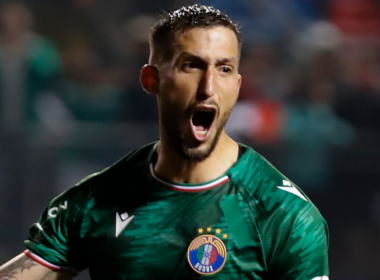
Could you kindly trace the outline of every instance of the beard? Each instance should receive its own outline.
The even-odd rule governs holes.
[[[211,155],[219,140],[221,134],[228,120],[233,108],[232,108],[223,114],[219,121],[215,118],[216,131],[209,143],[207,143],[205,147],[199,147],[200,143],[196,141],[192,143],[186,139],[184,131],[181,127],[181,123],[188,124],[190,117],[190,107],[183,113],[171,106],[166,105],[165,102],[159,102],[160,121],[167,134],[167,141],[182,158],[191,162],[202,162]],[[184,118],[180,117],[184,116]]]

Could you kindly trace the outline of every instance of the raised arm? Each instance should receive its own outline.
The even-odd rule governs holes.
[[[21,254],[12,259],[0,267],[0,280],[63,280],[69,280],[74,278],[75,274],[69,272],[63,271],[56,271],[46,267],[38,263],[24,254],[25,253],[21,253]]]

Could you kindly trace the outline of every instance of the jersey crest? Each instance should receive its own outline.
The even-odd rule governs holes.
[[[187,258],[190,265],[193,270],[200,274],[207,275],[211,275],[216,273],[220,271],[223,267],[226,261],[227,257],[227,252],[226,247],[222,240],[217,237],[213,235],[201,235],[193,240],[190,244],[188,248]]]

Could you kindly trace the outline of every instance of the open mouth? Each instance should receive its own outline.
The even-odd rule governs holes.
[[[194,112],[191,119],[192,127],[194,135],[198,140],[203,141],[207,140],[212,125],[215,118],[216,113],[215,109],[211,108],[197,108]]]

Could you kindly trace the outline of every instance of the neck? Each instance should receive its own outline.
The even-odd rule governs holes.
[[[31,34],[32,33],[19,31],[19,32],[8,33],[2,34],[1,38],[4,49],[5,48],[7,52],[12,54],[14,53],[18,53],[22,52],[27,39],[29,39]]]
[[[163,139],[157,149],[158,159],[155,168],[155,172],[162,177],[171,181],[178,183],[188,183],[195,184],[207,182],[217,178],[224,174],[236,161],[238,157],[238,153],[239,149],[238,144],[223,132],[221,135],[217,144],[210,156],[201,162],[192,162],[182,157]]]

